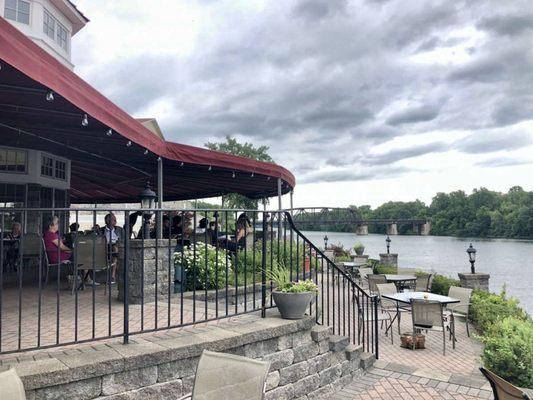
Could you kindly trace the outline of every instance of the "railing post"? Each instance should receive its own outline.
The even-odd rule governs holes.
[[[267,213],[263,212],[262,229],[262,262],[261,260],[262,269],[261,267],[262,272],[261,283],[262,281],[261,293],[262,291],[261,300],[261,310],[262,308],[261,314],[262,318],[266,318],[266,274],[267,254],[266,256],[267,250],[267,231],[268,227],[266,214]]]
[[[129,255],[130,228],[129,217],[129,211],[126,211],[125,220],[125,227],[124,250],[123,280],[124,288],[124,295],[123,299],[124,303],[124,309],[123,316],[124,314],[123,329],[123,343],[128,345],[129,339],[129,284],[128,277]],[[108,289],[111,291],[111,288]]]
[[[378,297],[374,295],[373,299],[374,315],[374,325],[373,340],[375,344],[375,355],[376,359],[379,359],[379,343],[378,328],[379,330],[378,323]],[[392,327],[391,325],[391,336],[392,334]]]

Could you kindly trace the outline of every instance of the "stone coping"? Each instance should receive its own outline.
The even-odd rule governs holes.
[[[21,378],[26,390],[30,390],[127,371],[173,361],[200,356],[203,350],[222,351],[251,343],[279,337],[303,330],[310,330],[315,324],[315,317],[308,316],[301,320],[287,320],[281,319],[277,310],[268,310],[266,318],[261,318],[258,313],[239,316],[215,325],[177,330],[160,331],[149,335],[131,336],[129,344],[125,345],[116,341],[108,343],[70,349],[53,353],[40,353],[27,360],[21,357],[3,360],[0,371],[14,367]]]

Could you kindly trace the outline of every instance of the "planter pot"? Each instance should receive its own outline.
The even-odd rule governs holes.
[[[401,336],[401,347],[409,349],[412,349],[413,341],[414,339],[415,341],[415,349],[425,349],[425,336],[421,334],[417,333],[413,340],[413,336],[412,332],[406,332],[408,333],[403,333]]]
[[[359,247],[361,248],[354,248],[354,250],[358,256],[359,256],[363,255],[365,248],[363,247]]]
[[[314,299],[315,295],[315,292],[291,293],[287,293],[276,291],[272,292],[273,299],[283,319],[302,319],[307,308]]]

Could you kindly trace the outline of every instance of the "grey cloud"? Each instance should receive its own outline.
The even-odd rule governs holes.
[[[403,160],[421,156],[427,154],[444,152],[449,149],[449,144],[442,142],[435,142],[431,143],[404,148],[391,150],[391,151],[381,154],[367,156],[362,161],[363,164],[368,165],[376,165],[391,164]]]
[[[481,133],[472,134],[461,140],[455,143],[454,148],[462,152],[472,154],[480,154],[501,151],[507,151],[519,149],[533,144],[533,134],[530,132],[519,132],[488,134]]]
[[[390,125],[397,125],[430,121],[434,119],[438,116],[441,107],[434,105],[424,105],[422,106],[413,108],[409,108],[398,112],[389,117],[386,122]]]
[[[484,18],[478,23],[478,27],[485,30],[492,31],[500,35],[515,36],[521,34],[524,30],[533,29],[533,14],[529,13],[519,13],[521,14],[507,15],[497,15]]]
[[[526,102],[524,97],[513,99],[506,99],[497,103],[491,114],[491,116],[495,126],[504,126],[513,124],[521,121],[530,119],[533,115],[533,95],[526,96]]]
[[[373,179],[387,179],[403,175],[414,170],[403,167],[392,167],[386,166],[377,168],[365,169],[355,166],[351,168],[345,168],[333,170],[317,171],[306,175],[299,181],[302,183],[336,182],[357,181],[361,181]]]
[[[533,160],[528,160],[520,159],[505,157],[501,157],[499,158],[493,158],[478,162],[474,165],[477,165],[483,167],[495,168],[500,167],[513,166],[533,164]]]
[[[300,0],[292,12],[297,17],[302,17],[313,22],[317,21],[336,15],[346,13],[347,5],[347,0]]]

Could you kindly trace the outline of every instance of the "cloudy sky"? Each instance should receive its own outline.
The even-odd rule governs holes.
[[[76,72],[135,117],[156,116],[167,139],[200,146],[228,135],[269,147],[276,162],[290,169],[296,176],[295,202],[297,206],[339,206],[369,204],[375,206],[389,200],[422,200],[428,203],[437,191],[468,190],[481,186],[503,191],[516,184],[533,191],[533,6],[529,0],[474,0],[458,1],[386,0],[219,0],[75,0],[76,4],[92,21],[73,38],[72,49]]]

